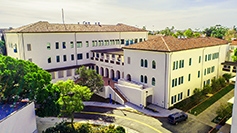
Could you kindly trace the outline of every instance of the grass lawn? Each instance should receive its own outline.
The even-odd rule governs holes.
[[[233,89],[234,89],[234,85],[232,84],[229,85],[214,95],[202,103],[197,106],[188,112],[195,115],[201,114],[200,113],[202,112],[207,108],[218,100]]]

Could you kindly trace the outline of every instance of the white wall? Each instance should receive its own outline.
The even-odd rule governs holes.
[[[32,103],[19,110],[15,113],[12,115],[8,116],[8,118],[1,122],[0,123],[0,132],[3,133],[32,133],[36,131],[37,129],[36,122],[35,111],[35,107],[33,101]]]
[[[103,91],[101,92],[95,93],[98,95],[105,98],[109,98],[110,93],[111,95],[111,99],[123,105],[124,103],[123,99],[116,93],[115,93],[111,87],[109,86],[104,86]]]

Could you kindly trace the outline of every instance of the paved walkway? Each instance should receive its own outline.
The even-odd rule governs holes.
[[[234,90],[231,91],[224,96],[209,107],[200,114],[197,116],[196,117],[197,119],[207,125],[212,126],[210,127],[215,127],[216,124],[212,122],[211,121],[217,116],[216,111],[222,103],[223,104],[227,104],[227,101],[233,97],[234,95]],[[189,115],[191,115],[190,113]]]
[[[175,112],[180,111],[182,111],[177,109],[168,110],[155,105],[149,105],[148,107],[153,109],[157,109],[155,110],[159,112],[154,112],[140,107],[129,102],[125,103],[125,105],[113,104],[108,103],[94,102],[82,102],[86,105],[84,106],[94,106],[98,107],[111,108],[125,110],[131,110],[129,111],[135,110],[150,116],[157,117],[169,117],[167,116]]]
[[[47,128],[52,127],[56,125],[56,123],[59,123],[63,121],[63,118],[51,117],[47,117],[41,118],[43,117],[37,117],[36,115],[36,120],[38,133],[42,133],[41,132],[46,130]],[[96,120],[92,120],[78,119],[74,119],[74,122],[87,123],[99,125],[109,126],[107,125],[114,124],[115,126],[119,126],[117,124],[101,121]],[[123,126],[128,133],[138,133],[138,132],[134,130],[127,127],[125,127]],[[66,120],[65,117],[64,120]]]

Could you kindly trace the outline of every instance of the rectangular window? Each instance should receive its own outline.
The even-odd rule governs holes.
[[[86,47],[89,47],[89,41],[86,41]]]
[[[180,94],[178,94],[178,102],[180,99]]]
[[[124,44],[125,43],[123,38],[122,40],[121,38],[121,44]]]
[[[98,44],[97,40],[95,40],[95,46],[99,45]]]
[[[181,84],[183,84],[183,75],[181,78]]]
[[[182,61],[180,60],[179,60],[179,67],[180,69],[182,65]]]
[[[175,86],[177,86],[177,78],[175,78]]]
[[[138,39],[135,39],[134,43],[137,43],[138,41]]]
[[[189,58],[189,66],[191,66],[192,60],[192,58]]]
[[[127,38],[125,46],[129,45],[129,40]]]
[[[77,41],[77,48],[83,47],[82,46],[82,41]]]
[[[66,49],[66,42],[62,42],[62,45],[63,49]]]
[[[113,41],[115,40],[110,40],[110,45],[113,45]]]
[[[199,63],[201,63],[201,56],[199,56]]]
[[[119,44],[119,39],[117,39],[116,42],[116,44]]]
[[[176,103],[176,94],[174,97],[174,103]]]
[[[176,69],[178,69],[178,61],[176,61]]]
[[[56,49],[59,49],[59,42],[56,42],[55,45]]]
[[[211,60],[211,54],[209,54],[208,57],[208,61]]]
[[[74,54],[71,54],[71,60],[74,60]]]
[[[204,75],[206,75],[206,69],[204,69]]]
[[[101,40],[101,46],[105,45],[104,44],[103,40]]]
[[[89,53],[86,53],[86,57],[88,60],[89,57]]]
[[[207,82],[208,86],[210,83],[210,79],[208,79]]]
[[[215,67],[214,65],[211,69],[211,72],[214,72],[215,71]]]
[[[215,58],[216,53],[213,53],[212,56],[212,60],[216,59]]]
[[[56,56],[56,62],[60,62],[60,56]]]
[[[184,68],[184,60],[182,60],[182,68]]]
[[[66,61],[67,61],[67,59],[66,55],[63,55],[63,60]]]
[[[92,47],[96,46],[95,45],[95,41],[92,41]]]
[[[190,89],[188,89],[187,94],[188,97],[190,94]]]
[[[68,69],[67,72],[67,77],[72,76],[72,69]]]
[[[205,61],[207,61],[207,55],[205,55]]]
[[[207,74],[211,73],[210,72],[210,68],[207,68]]]
[[[50,43],[47,43],[47,49],[50,50]]]
[[[126,58],[128,59],[128,64],[130,64],[130,57]]]
[[[50,72],[52,79],[55,79],[55,72]]]
[[[64,71],[62,70],[60,71],[58,71],[58,78],[63,78],[64,76]]]
[[[178,84],[179,86],[181,83],[181,77],[179,77]]]
[[[142,42],[142,38],[141,39],[140,37],[139,42]]]
[[[83,55],[81,54],[77,54],[77,59],[79,60],[83,59]]]
[[[188,77],[188,81],[192,80],[191,79],[191,74],[189,74]]]
[[[48,63],[51,63],[51,57],[48,57]]]
[[[71,48],[74,48],[74,45],[72,40],[70,43]]]
[[[198,79],[200,76],[200,71],[198,71]]]
[[[173,63],[173,70],[175,70],[175,60]]]
[[[173,82],[175,82],[173,78],[172,83],[172,87],[176,86],[175,85],[175,83]]]
[[[180,100],[184,99],[183,98],[183,92],[181,92],[180,95]]]
[[[174,97],[172,95],[171,100],[171,104],[175,103],[174,102]]]
[[[31,51],[31,44],[27,44],[27,50],[30,51]]]

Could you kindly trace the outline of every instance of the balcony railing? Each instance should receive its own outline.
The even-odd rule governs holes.
[[[231,68],[225,68],[221,69],[224,71],[228,71],[229,73],[230,69]]]

